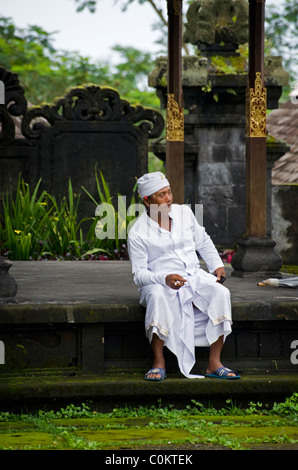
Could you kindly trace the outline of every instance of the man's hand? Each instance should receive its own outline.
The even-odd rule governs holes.
[[[222,276],[226,277],[225,267],[224,269],[224,267],[221,267],[217,268],[214,272],[214,273],[217,277],[217,280],[220,281],[221,277]]]
[[[185,284],[188,281],[178,274],[172,274],[166,276],[166,284],[173,289],[177,290]]]

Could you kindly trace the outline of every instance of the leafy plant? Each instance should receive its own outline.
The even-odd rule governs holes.
[[[12,260],[23,260],[48,258],[53,259],[118,259],[127,258],[126,241],[128,227],[135,217],[135,212],[130,215],[127,211],[125,198],[118,195],[118,207],[113,206],[111,193],[102,173],[100,172],[101,182],[96,170],[95,172],[98,201],[83,187],[84,190],[98,207],[107,213],[106,217],[95,216],[79,219],[79,211],[80,195],[74,194],[70,179],[68,185],[68,195],[64,197],[58,202],[54,196],[43,190],[38,197],[41,180],[38,182],[32,193],[28,184],[19,175],[15,197],[7,194],[3,202],[3,214],[0,222],[1,234],[0,232],[1,253],[8,256]],[[84,235],[83,225],[89,221],[88,233]],[[113,229],[113,234],[105,233],[105,225]],[[133,192],[130,204],[135,207],[135,197]],[[101,236],[95,236],[100,232]]]
[[[116,408],[110,412],[95,412],[97,405],[84,403],[80,406],[70,404],[59,410],[38,410],[32,413],[19,415],[0,411],[1,449],[73,449],[92,450],[131,448],[136,450],[144,448],[144,441],[147,448],[169,449],[175,447],[178,451],[181,445],[193,450],[202,444],[211,450],[215,448],[244,450],[251,449],[261,449],[268,443],[273,450],[276,443],[279,450],[283,444],[297,446],[297,406],[298,394],[294,393],[282,403],[276,403],[270,410],[268,405],[250,403],[247,408],[241,408],[227,399],[227,407],[219,409],[212,407],[207,408],[194,400],[184,408],[177,408],[173,405],[162,406],[162,402],[158,399],[158,405]]]
[[[28,185],[19,177],[17,185],[15,200],[7,194],[3,202],[3,215],[1,225],[1,238],[2,250],[6,249],[11,259],[25,260],[39,255],[43,250],[43,242],[48,238],[49,230],[47,223],[53,208],[51,207],[47,209],[47,194],[44,190],[39,197],[37,196],[41,180],[37,184],[32,194]]]
[[[298,414],[298,393],[294,393],[291,397],[289,397],[282,403],[275,403],[272,409],[272,414],[277,414],[281,416],[292,416],[297,418]]]
[[[118,194],[118,205],[117,209],[112,203],[112,196],[109,187],[104,178],[102,172],[100,172],[101,183],[97,172],[95,169],[95,176],[98,195],[97,201],[83,185],[82,188],[94,203],[97,209],[98,218],[93,225],[91,229],[95,231],[98,240],[92,252],[96,252],[98,246],[104,246],[111,256],[117,257],[121,256],[121,253],[125,246],[124,242],[126,241],[127,231],[129,225],[135,217],[135,214],[130,215],[126,207],[126,201],[124,197]],[[142,208],[136,205],[135,194],[136,184],[133,189],[133,193],[129,207]]]
[[[47,223],[48,237],[45,241],[45,246],[47,251],[43,251],[43,255],[49,255],[53,257],[60,255],[67,257],[77,258],[82,256],[84,251],[87,251],[89,246],[87,241],[84,241],[82,228],[82,224],[90,218],[84,218],[78,221],[78,212],[80,196],[76,196],[73,192],[71,181],[69,179],[68,192],[68,201],[65,196],[58,205],[56,198],[47,193],[47,197],[52,206],[52,216],[48,218]]]

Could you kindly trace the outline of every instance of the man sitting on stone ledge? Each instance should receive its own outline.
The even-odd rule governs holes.
[[[167,376],[163,349],[164,345],[176,355],[180,371],[188,378],[203,378],[205,376],[190,374],[195,362],[195,346],[211,347],[205,377],[233,379],[240,378],[237,373],[223,366],[220,359],[225,338],[230,334],[232,325],[230,291],[220,283],[221,276],[225,276],[224,265],[213,243],[203,227],[199,225],[189,206],[174,204],[169,181],[161,172],[152,172],[144,175],[138,179],[138,191],[145,204],[146,209],[131,228],[128,235],[128,249],[135,283],[139,286],[140,302],[146,309],[145,330],[153,352],[153,367],[145,376],[145,380],[162,380]],[[209,273],[200,268],[197,251],[206,263]]]

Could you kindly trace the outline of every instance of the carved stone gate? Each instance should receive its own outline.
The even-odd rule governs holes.
[[[0,78],[5,84],[5,105],[1,105],[0,113],[2,128],[0,139],[1,193],[13,192],[20,171],[24,180],[33,186],[42,178],[40,189],[45,189],[57,198],[66,194],[70,177],[74,192],[81,193],[80,208],[80,216],[94,216],[94,205],[81,189],[82,184],[93,196],[97,195],[96,183],[94,175],[96,165],[110,186],[111,195],[116,199],[118,193],[125,195],[130,199],[135,182],[135,178],[147,171],[148,159],[148,140],[159,136],[164,128],[164,119],[158,111],[140,106],[134,106],[120,97],[118,92],[114,89],[91,84],[79,86],[67,90],[65,96],[57,99],[51,104],[45,104],[28,109],[24,91],[19,83],[17,75],[0,68]],[[17,130],[19,120],[19,132]]]

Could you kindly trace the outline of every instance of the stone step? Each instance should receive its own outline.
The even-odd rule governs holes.
[[[270,371],[266,373],[241,373],[241,378],[236,380],[204,378],[200,379],[187,379],[178,374],[169,374],[163,381],[151,382],[144,380],[144,373],[138,370],[109,372],[100,376],[93,374],[83,374],[73,369],[70,373],[34,370],[25,375],[12,374],[2,375],[0,383],[0,402],[1,410],[34,409],[42,408],[55,409],[70,403],[77,404],[89,401],[100,410],[109,410],[119,406],[157,405],[161,402],[162,406],[171,404],[177,407],[183,407],[193,404],[192,399],[206,406],[211,403],[215,406],[225,406],[228,399],[238,406],[247,406],[250,402],[266,404],[283,401],[298,390],[298,374],[291,372]]]
[[[150,367],[151,353],[144,331],[145,309],[139,305],[139,294],[132,280],[130,263],[125,261],[90,262],[82,261],[50,262],[19,262],[13,262],[11,272],[18,284],[17,304],[0,305],[0,343],[5,349],[5,361],[0,362],[0,373],[16,370],[24,371],[34,368],[66,368],[77,367],[88,373],[100,374],[109,369],[144,369]],[[225,285],[230,289],[232,302],[233,329],[224,346],[222,357],[227,365],[236,369],[287,370],[297,371],[297,365],[291,359],[298,346],[298,289],[258,287],[257,280],[231,277],[231,268],[227,267],[227,279]],[[208,352],[205,347],[196,352],[200,367],[204,368]],[[169,352],[167,359],[167,369],[177,371],[177,363]]]
[[[123,261],[102,262],[14,262],[11,271],[18,284],[17,304],[0,305],[0,343],[3,347],[0,359],[0,403],[2,408],[13,406],[39,407],[91,400],[104,407],[147,403],[156,404],[159,399],[176,405],[187,404],[193,399],[200,402],[219,401],[223,404],[228,399],[246,403],[250,401],[282,400],[298,390],[298,369],[296,351],[298,347],[298,289],[257,287],[257,279],[232,278],[228,267],[226,286],[231,290],[233,322],[233,332],[228,337],[222,353],[222,362],[227,366],[241,373],[242,378],[236,381],[212,379],[186,379],[178,373],[176,358],[169,351],[165,350],[168,378],[161,382],[146,382],[143,375],[151,367],[151,351],[144,333],[144,310],[138,303],[139,296],[131,277],[130,263]],[[197,348],[197,364],[192,373],[202,374],[205,369],[209,350],[205,348]]]

